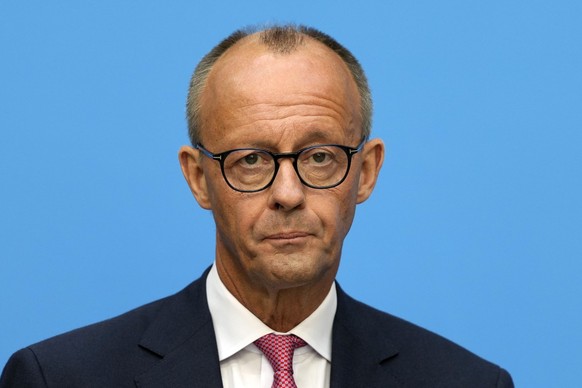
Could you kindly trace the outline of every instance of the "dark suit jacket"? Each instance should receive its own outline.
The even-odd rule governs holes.
[[[221,376],[213,325],[207,304],[205,283],[207,273],[177,294],[141,307],[117,317],[52,338],[23,349],[14,354],[6,365],[0,380],[0,388],[13,387],[208,387],[221,387]],[[507,372],[443,338],[391,315],[378,311],[351,298],[338,287],[338,305],[333,327],[331,382],[332,388],[379,387],[513,387],[512,380]]]

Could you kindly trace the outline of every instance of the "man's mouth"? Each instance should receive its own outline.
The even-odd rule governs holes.
[[[310,233],[297,231],[292,231],[294,232],[286,232],[276,233],[268,235],[265,239],[269,240],[282,241],[289,241],[304,238],[310,236]]]

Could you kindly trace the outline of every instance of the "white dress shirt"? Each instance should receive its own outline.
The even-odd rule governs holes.
[[[278,333],[267,326],[240,303],[227,289],[222,282],[214,264],[207,278],[206,286],[208,303],[216,336],[222,379],[224,388],[271,388],[274,372],[268,360],[253,343],[257,339],[269,333],[284,334],[293,334],[305,340],[308,345],[295,350],[293,360],[294,378],[298,388],[328,388],[330,384],[332,327],[337,305],[337,298],[335,284],[333,284],[327,296],[318,308],[307,318],[287,333]]]

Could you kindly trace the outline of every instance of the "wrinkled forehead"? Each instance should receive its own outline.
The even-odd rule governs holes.
[[[201,97],[201,116],[203,129],[216,127],[217,121],[237,112],[242,112],[239,108],[253,104],[279,106],[298,101],[297,96],[304,96],[306,101],[311,97],[328,100],[329,104],[337,106],[354,117],[354,120],[360,121],[360,100],[356,84],[347,66],[339,56],[325,45],[307,36],[290,52],[277,52],[262,44],[258,36],[254,34],[243,39],[228,50],[217,61],[209,73],[205,87]],[[206,125],[211,121],[213,125]]]

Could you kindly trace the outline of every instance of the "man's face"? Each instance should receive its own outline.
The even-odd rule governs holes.
[[[202,111],[202,145],[213,153],[220,153],[231,149],[249,147],[265,149],[275,153],[291,152],[317,144],[338,144],[356,147],[362,137],[359,96],[356,86],[346,66],[337,55],[319,43],[311,41],[291,54],[276,54],[268,51],[251,37],[240,42],[219,59],[210,73],[201,101]],[[190,185],[201,206],[212,210],[217,230],[217,267],[224,282],[240,287],[275,290],[319,284],[331,285],[337,271],[343,241],[352,223],[356,203],[365,200],[370,193],[362,195],[358,188],[363,155],[355,154],[349,174],[343,183],[332,189],[314,189],[302,185],[292,165],[292,159],[281,159],[279,171],[272,185],[263,191],[252,193],[240,193],[229,187],[222,177],[219,163],[192,150],[191,156],[200,172],[197,186]]]

